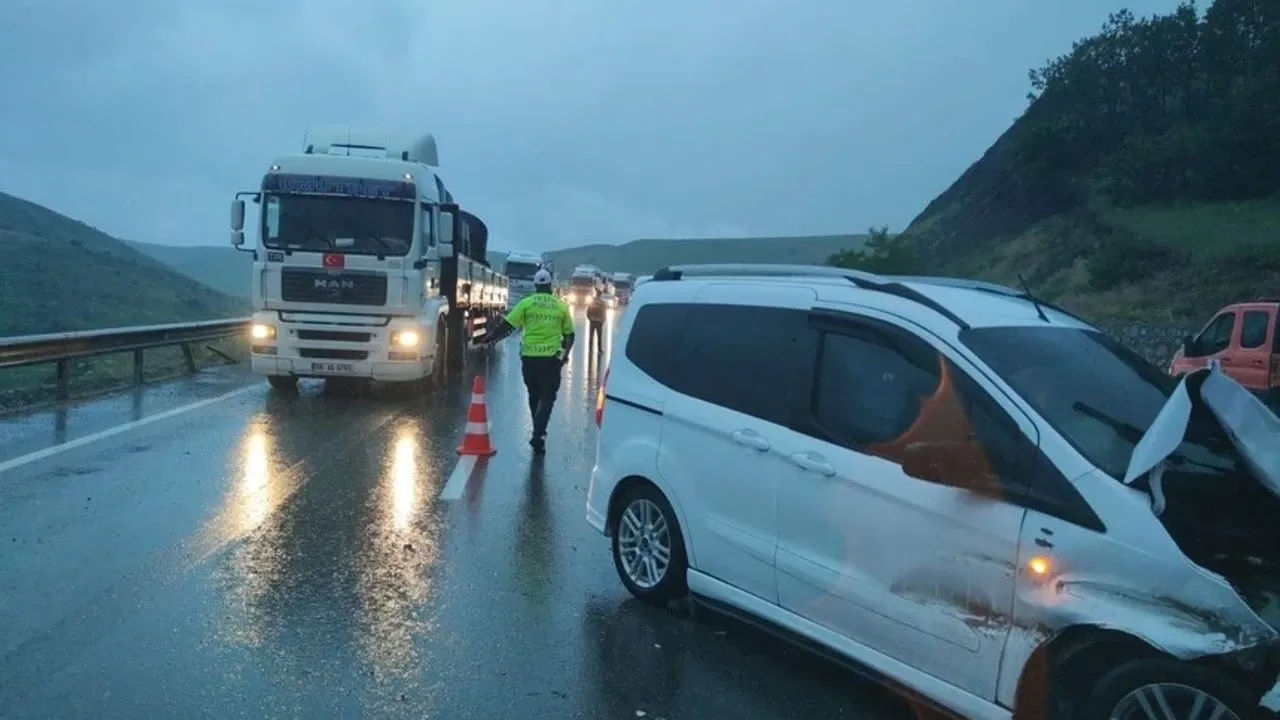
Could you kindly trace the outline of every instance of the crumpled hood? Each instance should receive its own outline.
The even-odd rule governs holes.
[[[1255,477],[1275,495],[1280,498],[1280,419],[1250,391],[1220,372],[1205,369],[1189,373],[1181,381],[1135,448],[1123,482],[1129,484],[1157,466],[1174,452],[1183,440],[1195,403],[1207,407],[1240,452]]]

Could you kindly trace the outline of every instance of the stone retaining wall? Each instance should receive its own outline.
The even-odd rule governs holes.
[[[1200,328],[1174,324],[1135,322],[1105,322],[1096,324],[1103,330],[1151,362],[1166,370],[1170,361],[1186,336],[1195,334]]]

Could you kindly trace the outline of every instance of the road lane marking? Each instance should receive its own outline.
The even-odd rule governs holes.
[[[473,454],[460,458],[440,495],[440,500],[457,500],[461,498],[479,458]]]
[[[261,384],[256,383],[218,396],[175,408],[81,437],[20,456],[0,463],[0,473],[103,439],[137,428],[193,411],[261,388]]]

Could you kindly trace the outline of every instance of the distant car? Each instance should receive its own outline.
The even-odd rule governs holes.
[[[967,718],[1125,719],[1177,717],[1257,718],[1280,697],[1280,442],[1275,417],[1233,379],[1201,370],[1178,382],[1078,318],[1006,287],[940,278],[892,278],[830,268],[782,266],[692,266],[661,271],[639,286],[616,331],[617,345],[597,395],[598,450],[587,495],[587,521],[611,539],[614,565],[624,586],[639,599],[659,605],[691,593],[698,604],[753,619],[809,646],[817,646],[951,713]]]
[[[600,297],[603,303],[610,309],[618,307],[619,303],[618,297],[611,293],[602,293]]]

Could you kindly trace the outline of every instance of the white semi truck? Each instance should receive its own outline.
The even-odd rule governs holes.
[[[635,283],[635,278],[633,274],[622,272],[613,272],[611,279],[614,293],[619,304],[627,304],[634,289]]]
[[[607,292],[608,288],[605,274],[603,270],[597,266],[588,264],[583,264],[575,267],[570,278],[566,298],[567,302],[572,306],[583,306],[591,302],[597,293]]]
[[[509,302],[513,306],[521,300],[534,292],[533,278],[538,269],[545,269],[554,274],[554,269],[544,254],[514,251],[506,255],[503,272],[509,279]]]
[[[232,205],[232,245],[253,255],[251,363],[277,390],[294,388],[299,378],[362,379],[403,384],[413,390],[443,383],[447,373],[463,369],[468,341],[508,306],[507,280],[484,261],[489,231],[478,217],[460,208],[440,177],[436,140],[430,133],[408,144],[375,132],[360,132],[344,127],[308,133],[302,153],[279,156],[270,165],[258,190],[238,193]],[[245,197],[259,206],[257,248],[245,248]]]

